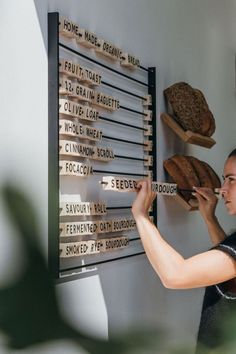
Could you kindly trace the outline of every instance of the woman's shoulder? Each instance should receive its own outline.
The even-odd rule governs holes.
[[[236,260],[236,231],[235,231],[230,234],[222,241],[218,244],[212,247],[211,250],[217,249],[219,250],[226,251],[224,252],[231,254]]]
[[[236,231],[235,231],[231,233],[224,239],[224,240],[220,242],[220,244],[225,245],[231,246],[235,246],[236,248]]]

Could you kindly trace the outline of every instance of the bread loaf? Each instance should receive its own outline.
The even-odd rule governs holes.
[[[210,175],[202,163],[203,162],[192,156],[187,156],[188,159],[196,173],[200,182],[200,186],[214,189],[214,185],[210,176]]]
[[[164,161],[164,167],[165,169],[171,177],[175,184],[176,183],[179,189],[191,189],[191,186],[185,172],[184,166],[181,167],[179,163],[178,166],[175,161],[171,158],[170,158]],[[191,192],[180,192],[180,194],[182,194],[184,198],[184,199],[188,201],[191,197]]]
[[[221,182],[219,177],[212,168],[209,164],[203,161],[202,162],[202,163],[204,167],[207,171],[209,174],[212,181],[213,187],[214,188],[220,188],[221,186]]]
[[[200,90],[192,88],[190,85],[184,82],[178,82],[164,90],[164,94],[171,107],[173,111],[175,120],[181,125],[184,130],[189,130],[196,133],[207,136],[211,136],[215,130],[215,121],[213,116],[210,110],[203,94]]]
[[[164,161],[163,166],[170,176],[174,183],[176,183],[179,189],[189,189],[189,192],[181,192],[185,200],[188,201],[193,197],[191,193],[193,186],[207,187],[212,189],[216,188],[220,188],[221,184],[220,180],[218,176],[212,168],[207,163],[196,158],[192,156],[175,155],[170,158]]]

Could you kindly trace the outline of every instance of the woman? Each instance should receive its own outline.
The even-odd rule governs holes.
[[[150,222],[148,215],[148,210],[157,194],[151,191],[151,180],[143,180],[138,183],[138,192],[132,207],[132,211],[145,251],[150,262],[165,287],[173,289],[184,289],[202,287],[207,287],[204,299],[201,319],[198,337],[198,350],[201,344],[208,347],[215,347],[220,345],[223,341],[221,334],[222,324],[224,317],[236,307],[236,302],[232,301],[236,296],[236,233],[227,237],[220,225],[215,215],[215,210],[217,203],[217,199],[212,190],[205,188],[194,188],[194,193],[199,203],[199,210],[207,226],[213,245],[211,249],[207,251],[186,259],[185,259],[172,247],[165,241],[155,225]],[[236,215],[236,149],[230,153],[225,163],[223,178],[224,180],[221,191],[227,210],[230,215]]]

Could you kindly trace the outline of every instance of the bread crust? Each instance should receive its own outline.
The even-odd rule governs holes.
[[[193,198],[191,191],[193,186],[211,188],[211,189],[220,188],[221,184],[220,180],[218,176],[209,164],[194,157],[190,156],[180,155],[177,154],[163,161],[163,166],[179,189],[186,189],[190,191],[180,192],[186,201],[188,201]]]
[[[196,173],[191,164],[188,160],[186,156],[182,155],[174,155],[171,159],[173,160],[180,169],[182,172],[182,173],[186,178],[188,182],[188,188],[192,190],[193,186],[200,186],[200,182]]]
[[[212,180],[208,171],[205,167],[200,160],[192,156],[187,156],[188,159],[196,173],[200,182],[200,186],[203,187],[210,188],[214,188],[214,186]]]
[[[186,176],[176,163],[171,159],[173,158],[169,158],[164,161],[163,165],[165,169],[173,180],[173,182],[177,184],[178,188],[183,189],[188,189],[190,188],[188,180]],[[182,194],[185,200],[186,198],[187,202],[191,197],[191,193],[189,192],[183,192],[179,193]]]
[[[219,188],[221,187],[221,183],[220,179],[216,173],[209,164],[204,161],[202,161],[202,163],[205,168],[209,174],[212,181],[213,187],[214,188]]]

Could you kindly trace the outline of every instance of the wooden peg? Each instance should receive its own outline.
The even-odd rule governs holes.
[[[144,130],[145,128],[144,132],[144,136],[152,136],[153,132],[153,127],[150,125],[144,125]]]
[[[81,216],[106,215],[106,206],[105,202],[71,202],[67,201],[69,202],[60,202],[60,216]]]
[[[144,145],[145,143],[144,150],[144,151],[148,151],[148,152],[152,151],[153,147],[153,142],[150,140],[144,140]]]
[[[146,159],[146,161],[144,161],[144,166],[149,166],[147,167],[153,166],[153,156],[149,155],[151,156],[147,156]]]
[[[122,192],[131,192],[136,191],[137,181],[133,179],[126,179],[118,177],[108,176],[103,176],[102,178],[102,182],[100,182],[104,190],[108,190]]]
[[[59,34],[66,37],[73,38],[78,38],[79,34],[79,26],[71,21],[65,18],[60,16],[59,19]]]
[[[62,176],[68,176],[87,177],[93,174],[93,169],[91,165],[86,164],[75,161],[64,160],[60,160],[59,163],[59,174]]]
[[[99,40],[95,33],[91,32],[88,31],[88,30],[81,28],[79,28],[79,33],[77,39],[77,43],[88,48],[95,48],[98,46],[98,42]]]
[[[140,63],[139,59],[138,59],[131,55],[127,53],[122,52],[121,57],[120,63],[121,65],[130,69],[136,69],[140,67]]]
[[[143,119],[145,120],[143,121],[148,121],[148,122],[152,121],[152,111],[150,110],[144,110],[143,112],[145,115]]]
[[[144,96],[143,102],[143,106],[151,106],[152,104],[152,96],[151,95],[148,95]]]
[[[95,51],[100,54],[113,60],[120,60],[122,54],[122,50],[111,43],[108,42],[104,40],[100,39],[98,43],[98,46],[96,46]]]
[[[152,181],[153,177],[153,171],[152,170],[148,170],[147,172],[148,178],[150,178]]]

